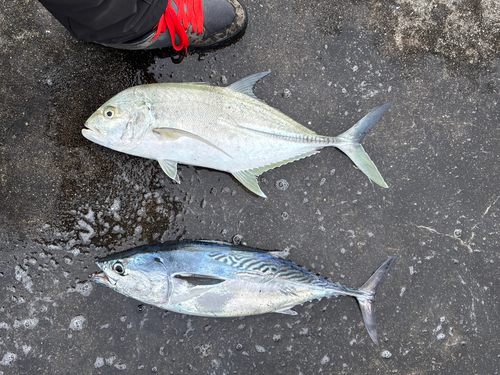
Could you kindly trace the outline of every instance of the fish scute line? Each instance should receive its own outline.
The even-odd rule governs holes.
[[[272,137],[287,140],[292,140],[297,141],[297,140],[306,142],[327,143],[331,143],[331,137],[316,135],[318,136],[305,135],[295,134],[282,132],[278,133],[271,133],[266,131],[248,127],[238,124],[238,126],[246,130],[266,135]]]

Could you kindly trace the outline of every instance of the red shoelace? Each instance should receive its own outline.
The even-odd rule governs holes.
[[[202,0],[176,0],[175,2],[178,7],[178,13],[176,13],[172,5],[172,0],[170,0],[165,11],[160,20],[157,26],[157,31],[153,39],[157,38],[168,29],[171,37],[173,48],[177,51],[184,49],[186,53],[189,42],[186,32],[191,24],[193,32],[196,32],[201,35],[203,32],[204,17]],[[179,38],[180,42],[177,46],[175,43],[176,34]]]

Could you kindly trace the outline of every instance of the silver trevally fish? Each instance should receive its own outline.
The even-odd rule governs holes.
[[[180,182],[177,172],[178,163],[214,169],[230,173],[248,189],[259,196],[266,197],[258,185],[257,176],[268,170],[318,153],[323,147],[332,146],[341,149],[373,181],[383,187],[388,187],[379,172],[360,143],[365,136],[391,106],[393,102],[388,103],[372,111],[347,131],[336,137],[321,136],[300,124],[256,98],[252,90],[256,82],[270,72],[264,72],[247,77],[226,87],[219,87],[196,83],[164,83],[144,85],[129,88],[119,93],[104,104],[88,119],[82,132],[86,138],[100,145],[128,154],[157,160],[165,173],[176,182]]]
[[[386,276],[395,261],[396,257],[391,258],[382,264],[361,288],[357,290],[347,288],[319,277],[286,260],[274,256],[275,252],[265,252],[242,246],[237,246],[221,242],[201,241],[170,242],[153,246],[145,246],[123,252],[95,261],[103,272],[92,275],[92,281],[105,285],[120,293],[146,303],[168,310],[184,314],[213,317],[236,317],[261,314],[273,312],[296,315],[292,307],[310,300],[342,295],[355,297],[361,309],[365,325],[372,340],[377,344],[377,336],[374,304],[376,291]]]

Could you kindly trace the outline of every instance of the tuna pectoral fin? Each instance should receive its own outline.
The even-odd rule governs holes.
[[[180,183],[180,181],[179,177],[177,173],[177,162],[168,160],[157,159],[163,171],[173,180],[178,183]]]
[[[286,309],[274,311],[276,313],[278,313],[290,315],[297,315],[299,314],[295,311],[289,308],[290,309]]]
[[[369,334],[375,344],[378,344],[376,326],[375,307],[374,303],[376,294],[378,288],[384,280],[393,264],[397,258],[397,256],[395,256],[383,263],[369,279],[358,291],[360,295],[356,295],[363,317],[364,323]]]
[[[380,174],[377,168],[363,148],[360,143],[365,136],[381,118],[394,103],[395,102],[389,102],[377,108],[364,117],[348,130],[337,137],[334,145],[345,153],[365,175],[373,181],[384,188],[388,187],[383,178]]]
[[[226,155],[232,159],[230,155],[220,148],[211,142],[193,133],[184,130],[172,128],[157,128],[152,131],[159,135],[163,138],[168,141],[174,141],[182,137],[186,137],[191,138],[206,144],[219,151]]]
[[[217,278],[209,276],[196,274],[177,274],[173,277],[183,280],[192,286],[200,286],[215,285],[221,283],[225,281],[224,279]]]
[[[237,171],[232,173],[235,178],[241,183],[249,190],[255,194],[264,198],[268,198],[267,197],[261,190],[258,184],[257,177],[255,174],[248,170],[243,170],[245,171]]]

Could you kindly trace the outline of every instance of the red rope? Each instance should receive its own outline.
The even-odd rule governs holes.
[[[176,13],[170,0],[165,11],[156,27],[157,31],[153,39],[157,38],[168,29],[171,37],[173,48],[177,51],[184,49],[186,53],[189,42],[186,31],[191,23],[193,31],[199,34],[203,33],[204,16],[203,11],[203,5],[202,0],[176,0],[176,5],[178,5],[178,13]],[[175,43],[176,34],[179,38],[180,42],[177,46]]]

